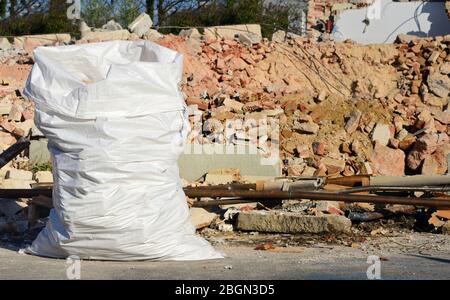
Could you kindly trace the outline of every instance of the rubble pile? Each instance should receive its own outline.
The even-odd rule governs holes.
[[[241,33],[237,32],[235,39],[218,38],[210,34],[205,36],[194,29],[181,31],[180,36],[169,35],[161,36],[156,42],[185,54],[185,74],[182,88],[190,108],[192,131],[188,141],[199,144],[218,143],[236,144],[249,142],[258,147],[264,155],[269,155],[271,146],[279,147],[285,175],[325,175],[329,176],[363,174],[397,175],[414,174],[444,174],[447,170],[449,119],[448,94],[450,89],[449,68],[449,36],[426,39],[398,36],[399,44],[361,46],[348,41],[341,43],[327,42],[319,43],[289,34],[280,43],[258,38],[249,44],[240,42]],[[5,74],[0,92],[3,118],[4,148],[12,143],[14,139],[28,132],[31,125],[32,109],[21,101],[19,92],[30,69],[28,50],[16,50],[15,61],[10,58],[8,64],[1,64],[0,73]],[[279,123],[279,138],[273,135],[271,125],[263,130],[257,130],[258,121],[268,118],[277,119]],[[24,38],[22,44],[38,44],[47,39],[40,37],[36,43]],[[119,31],[89,31],[98,34],[108,34]],[[55,35],[54,44],[61,38]],[[227,126],[234,126],[231,131],[227,131]],[[259,36],[253,32],[247,36]]]
[[[449,36],[433,39],[416,39],[416,43],[404,43],[396,45],[382,45],[362,46],[351,43],[316,43],[304,38],[289,39],[281,44],[265,40],[249,48],[233,40],[200,40],[199,33],[186,38],[166,36],[157,42],[184,53],[186,57],[185,80],[183,88],[187,104],[191,106],[191,125],[195,129],[190,136],[190,143],[225,143],[238,144],[244,141],[253,143],[267,154],[267,144],[258,144],[266,141],[279,143],[286,176],[315,175],[327,176],[363,174],[395,175],[416,174],[444,174],[447,170],[449,120],[448,95],[450,88],[448,74],[449,56]],[[271,141],[270,127],[252,140],[251,133],[255,125],[245,126],[246,121],[277,117],[280,125],[280,139]],[[228,134],[226,121],[241,121],[244,125]],[[202,121],[203,128],[198,128],[199,114]]]
[[[448,170],[450,122],[449,94],[450,90],[450,36],[423,39],[407,36],[398,36],[398,44],[361,46],[350,41],[341,43],[316,41],[285,32],[276,32],[272,40],[262,38],[257,26],[251,26],[248,32],[231,28],[210,28],[201,33],[195,29],[184,30],[178,35],[162,35],[152,28],[152,23],[143,15],[131,24],[127,31],[111,21],[99,30],[85,26],[81,40],[73,41],[65,35],[17,37],[12,44],[6,39],[0,40],[0,147],[5,150],[20,138],[30,133],[32,144],[29,151],[18,156],[1,169],[1,188],[29,188],[30,184],[43,181],[30,171],[40,159],[46,141],[33,125],[33,107],[20,94],[32,65],[32,51],[36,46],[95,42],[117,39],[147,39],[180,52],[186,57],[182,87],[189,110],[192,131],[188,138],[190,143],[203,144],[253,144],[265,155],[270,155],[273,148],[279,149],[285,176],[326,176],[331,177],[364,174],[393,175],[397,176],[419,174],[445,174]],[[292,207],[282,209],[285,213],[271,215],[273,228],[287,228],[286,231],[299,232],[285,227],[285,220],[294,220],[298,224],[309,223],[308,218],[291,215],[293,207],[304,206],[301,211],[307,216],[319,216],[318,223],[325,219],[336,220],[340,231],[347,231],[349,226],[344,215],[353,220],[380,217],[371,207],[356,208],[325,202],[321,206],[297,203]],[[225,231],[233,231],[237,209],[233,208],[224,219],[198,208],[194,214],[200,218],[198,228],[209,226]],[[437,228],[449,223],[446,213],[435,214]],[[261,218],[261,213],[247,213],[247,222],[237,226],[251,226],[251,220]],[[259,121],[267,119],[278,120],[261,129]],[[237,211],[252,211],[256,206],[243,205]],[[6,218],[0,215],[0,228]],[[329,218],[321,214],[342,216]],[[324,228],[321,222],[314,228]]]

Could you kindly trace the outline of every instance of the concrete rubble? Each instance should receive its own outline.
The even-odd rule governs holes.
[[[33,125],[34,107],[22,97],[21,91],[33,64],[32,50],[39,46],[97,42],[120,39],[125,40],[147,39],[180,52],[185,56],[185,67],[182,88],[190,113],[192,131],[188,138],[188,143],[201,145],[226,144],[236,146],[242,143],[255,145],[260,156],[269,157],[273,148],[280,149],[277,158],[283,176],[327,176],[331,177],[372,174],[379,175],[447,174],[448,170],[450,123],[449,95],[450,91],[450,36],[431,38],[413,38],[399,36],[396,44],[362,46],[349,41],[341,43],[321,42],[281,31],[274,33],[272,40],[262,38],[260,26],[255,24],[211,27],[200,32],[196,29],[182,30],[179,35],[163,35],[153,29],[150,17],[143,13],[126,30],[109,21],[100,31],[84,27],[81,40],[76,40],[65,34],[16,37],[13,41],[4,38],[0,40],[0,147],[4,150],[31,132],[32,143],[29,151],[22,153],[1,169],[0,188],[31,188],[32,184],[52,183],[53,179],[48,167],[49,156],[45,155],[46,139]],[[190,208],[196,229],[217,229],[223,233],[235,230],[290,233],[351,233],[354,228],[348,212],[373,213],[374,209],[360,205],[350,206],[332,202],[323,204],[300,200],[293,203],[281,203],[279,207],[233,206],[214,213],[198,207]],[[236,170],[211,170],[198,184],[202,185],[249,181]],[[436,225],[432,229],[448,233],[450,216],[446,214],[435,215]],[[252,122],[268,119],[277,119],[279,128],[267,126],[264,133]],[[224,130],[230,120],[243,123],[228,134]],[[0,231],[13,219],[1,213],[0,218]],[[202,121],[203,130],[195,130],[198,120]]]
[[[251,231],[287,233],[325,233],[329,232],[338,233],[350,233],[351,221],[345,217],[341,216],[331,215],[317,216],[301,215],[296,213],[284,212],[248,211],[250,212],[245,212],[239,213],[236,224],[237,229]]]
[[[148,33],[153,24],[152,20],[148,14],[142,13],[144,14],[139,15],[128,27],[128,29],[139,37],[142,37]]]

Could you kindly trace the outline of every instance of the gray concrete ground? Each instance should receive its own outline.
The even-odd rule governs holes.
[[[282,247],[269,251],[253,250],[254,246],[247,245],[243,246],[230,243],[216,243],[216,248],[228,254],[227,259],[192,262],[157,262],[153,261],[135,262],[116,262],[82,261],[80,269],[81,279],[214,279],[218,280],[237,279],[367,279],[366,271],[370,265],[367,261],[369,254],[381,257],[380,273],[382,279],[450,279],[450,242],[448,236],[427,234],[415,234],[412,236],[402,236],[381,238],[357,248],[338,245],[317,244],[305,246]],[[65,260],[50,259],[21,254],[6,248],[0,248],[0,279],[66,279],[67,264]]]

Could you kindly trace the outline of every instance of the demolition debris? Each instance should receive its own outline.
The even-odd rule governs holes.
[[[234,230],[291,233],[320,233],[339,232],[349,234],[357,227],[368,222],[381,222],[391,219],[412,220],[414,230],[448,234],[450,225],[448,182],[424,182],[432,176],[448,174],[450,122],[449,94],[450,90],[450,35],[433,38],[421,38],[399,34],[395,44],[362,46],[348,40],[341,43],[330,41],[321,42],[281,31],[275,33],[272,39],[262,38],[259,24],[182,30],[179,35],[163,35],[151,28],[152,22],[143,14],[125,30],[110,22],[101,30],[85,28],[81,39],[77,41],[65,34],[17,37],[13,40],[0,39],[0,127],[0,147],[19,156],[4,154],[1,171],[1,197],[26,200],[0,200],[0,231],[26,231],[30,223],[41,227],[51,205],[51,186],[53,179],[50,170],[44,135],[33,125],[34,109],[32,104],[24,99],[21,92],[33,64],[33,49],[39,46],[91,43],[118,39],[129,40],[146,39],[183,53],[185,62],[182,90],[189,109],[192,130],[188,137],[188,143],[202,145],[221,144],[234,145],[253,144],[262,156],[270,156],[272,149],[278,149],[283,174],[294,182],[307,178],[326,178],[326,185],[300,191],[281,190],[274,201],[267,201],[274,193],[258,191],[256,180],[244,180],[236,170],[212,171],[200,180],[185,183],[185,192],[194,206],[191,214],[197,229],[230,232]],[[250,120],[277,119],[279,128],[268,126],[262,130]],[[413,175],[423,175],[418,183],[402,183],[401,180],[415,180]],[[231,119],[233,128],[228,136],[226,129]],[[386,182],[367,182],[384,178]],[[30,143],[29,151],[21,148]],[[222,183],[231,183],[225,189]]]

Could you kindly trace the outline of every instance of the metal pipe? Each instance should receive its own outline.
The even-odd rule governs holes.
[[[4,166],[18,155],[24,150],[28,148],[30,144],[30,142],[27,138],[23,137],[21,137],[17,142],[9,147],[4,151],[0,154],[0,169]]]
[[[363,202],[385,204],[398,204],[446,208],[450,208],[450,199],[446,198],[410,198],[394,196],[380,196],[360,195],[336,193],[324,192],[292,191],[263,191],[241,190],[211,190],[190,188],[185,190],[186,197],[195,198],[208,197],[212,198],[231,197],[240,198],[232,200],[245,202],[252,201],[254,202],[263,200],[268,202],[276,200],[295,199],[328,200],[347,202]],[[53,190],[40,188],[41,189],[0,189],[0,198],[32,198],[40,195],[50,197]],[[224,200],[219,200],[221,204],[225,204]],[[243,201],[242,199],[248,199]]]
[[[344,194],[325,192],[284,191],[247,191],[243,190],[237,191],[222,190],[208,191],[200,191],[192,190],[185,194],[190,198],[211,197],[209,198],[232,197],[239,197],[243,199],[252,199],[252,201],[269,200],[299,199],[322,200],[329,200],[347,202],[363,202],[383,204],[398,204],[424,206],[444,208],[450,208],[450,199],[440,198],[410,198],[390,196],[378,196],[362,195]]]
[[[429,186],[446,185],[450,185],[450,175],[416,175],[412,176],[370,176],[370,186],[405,186],[409,187],[416,186]]]
[[[399,187],[387,186],[365,186],[363,187],[359,187],[341,190],[337,191],[337,193],[347,194],[352,193],[374,191],[411,191],[432,192],[445,192],[450,191],[450,186],[433,186],[413,187],[409,187],[403,186]]]
[[[349,176],[330,178],[326,178],[326,183],[329,184],[333,184],[345,186],[364,186],[369,185],[370,176],[368,175],[352,175],[354,176]]]
[[[50,197],[52,196],[52,189],[38,188],[40,189],[0,189],[0,198],[12,199],[23,198],[30,198],[40,196],[40,195]]]

